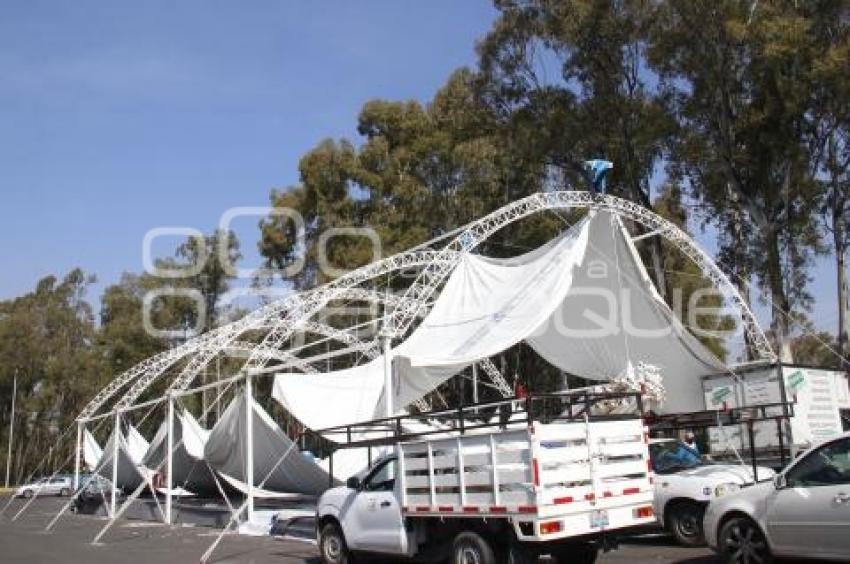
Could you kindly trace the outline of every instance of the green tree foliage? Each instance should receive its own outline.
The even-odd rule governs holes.
[[[507,131],[518,140],[533,137],[537,142],[528,145],[528,159],[556,166],[563,179],[579,187],[585,186],[582,163],[588,158],[606,158],[615,162],[609,181],[610,192],[652,209],[651,177],[663,154],[665,141],[672,131],[673,122],[655,87],[655,77],[646,69],[647,29],[652,13],[649,3],[641,1],[617,1],[573,0],[558,2],[539,0],[505,0],[496,2],[500,15],[492,30],[479,46],[481,71],[478,83],[482,97],[488,105],[500,108]],[[659,241],[653,239],[648,245],[653,266],[651,270],[662,294],[666,291]]]
[[[327,281],[331,276],[318,261],[319,238],[328,228],[351,227],[371,227],[381,240],[380,254],[384,256],[409,248],[466,223],[540,187],[542,166],[527,170],[506,145],[493,114],[475,101],[470,70],[456,72],[430,103],[374,101],[366,103],[358,118],[358,131],[363,137],[358,147],[350,140],[325,140],[300,160],[301,184],[282,192],[273,192],[271,197],[274,207],[293,209],[303,216],[303,231],[299,233],[296,224],[282,216],[270,216],[262,221],[260,250],[270,268],[285,269],[305,258],[305,267],[287,279],[302,289]],[[330,238],[324,246],[329,265],[340,270],[357,267],[373,260],[373,245],[366,237],[341,234]],[[545,234],[551,236],[560,221],[551,216],[538,223],[517,228],[515,243],[521,245],[539,240]]]
[[[812,300],[806,289],[808,267],[820,237],[813,215],[818,190],[812,175],[812,148],[818,139],[810,111],[815,100],[815,65],[828,47],[828,41],[818,30],[824,18],[841,18],[846,10],[840,2],[766,2],[673,0],[657,4],[650,40],[649,63],[662,77],[679,124],[672,160],[676,168],[687,180],[693,197],[707,206],[707,217],[718,226],[725,257],[735,264],[727,264],[746,280],[754,274],[768,294],[772,313],[772,328],[782,344],[790,334],[789,315],[794,308],[807,308]]]
[[[0,390],[3,428],[7,428],[11,406],[13,380],[17,374],[16,437],[13,453],[12,477],[17,482],[55,447],[51,457],[53,463],[65,457],[72,449],[68,442],[58,442],[60,435],[72,422],[79,409],[107,380],[109,374],[93,344],[96,330],[91,306],[84,299],[86,289],[94,280],[79,269],[75,269],[61,279],[50,276],[39,281],[34,290],[18,298],[0,303]],[[3,456],[5,462],[7,439],[5,433],[1,439]]]

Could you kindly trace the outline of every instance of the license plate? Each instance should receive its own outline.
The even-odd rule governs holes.
[[[590,524],[591,528],[599,528],[604,527],[609,525],[609,518],[607,510],[594,510],[590,515]]]

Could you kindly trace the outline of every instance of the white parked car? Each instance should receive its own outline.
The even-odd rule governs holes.
[[[695,451],[682,442],[674,439],[650,439],[650,455],[655,475],[653,509],[659,522],[681,544],[687,546],[705,545],[702,522],[705,510],[710,501],[729,494],[755,482],[752,468],[748,466],[714,463],[703,458]],[[776,474],[771,468],[757,467],[757,481],[770,480]]]
[[[768,562],[775,556],[787,556],[850,561],[850,432],[838,438],[819,444],[802,455],[771,481],[743,489],[735,495],[713,501],[706,511],[704,525],[707,542],[728,563]]]
[[[16,491],[16,496],[21,496],[28,499],[37,493],[39,496],[50,495],[69,496],[73,491],[73,478],[65,476],[62,477],[59,476],[51,478],[45,478],[20,486]]]

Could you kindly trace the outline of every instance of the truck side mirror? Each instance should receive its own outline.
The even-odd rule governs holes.
[[[355,491],[360,490],[361,484],[359,479],[357,476],[353,476],[348,479],[346,483],[346,487]]]
[[[775,489],[779,490],[783,489],[787,487],[787,482],[784,474],[780,473],[775,475],[773,481]]]

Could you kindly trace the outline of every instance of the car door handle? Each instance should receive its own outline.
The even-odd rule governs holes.
[[[849,495],[842,493],[838,493],[834,499],[835,504],[843,504],[850,503],[850,496],[847,496]]]
[[[380,507],[384,508],[392,506],[390,501],[384,501],[380,503]]]

